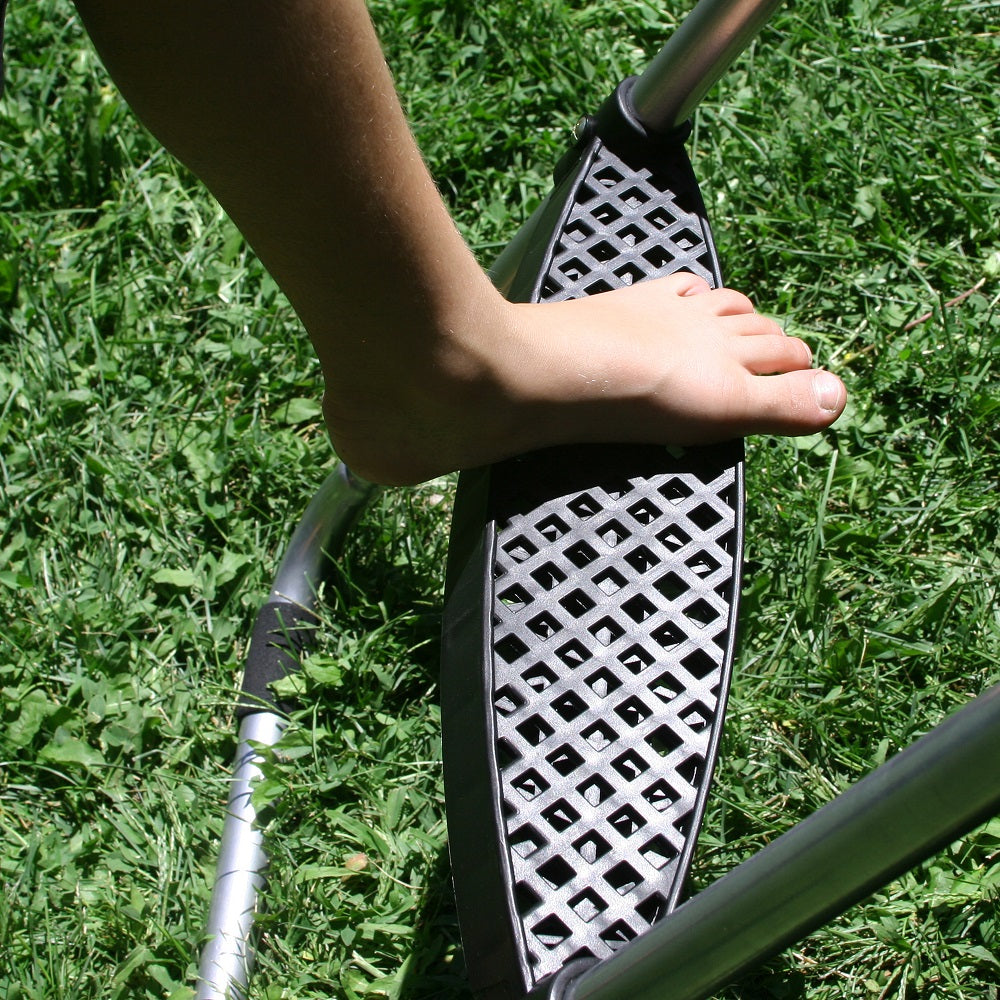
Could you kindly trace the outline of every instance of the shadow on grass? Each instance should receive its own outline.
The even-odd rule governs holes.
[[[415,919],[414,947],[401,978],[399,996],[401,1000],[471,1000],[472,994],[469,988],[461,948],[448,853],[445,849],[439,855],[420,910]]]

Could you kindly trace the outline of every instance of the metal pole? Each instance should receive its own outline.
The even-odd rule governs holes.
[[[252,782],[260,776],[261,748],[275,746],[285,726],[285,717],[276,712],[264,710],[249,713],[242,719],[206,933],[208,940],[202,952],[195,1000],[237,1000],[243,998],[254,959],[250,936],[267,859],[252,803]],[[267,606],[284,605],[290,609],[314,609],[321,584],[327,579],[336,553],[341,549],[351,528],[379,488],[355,476],[342,463],[329,475],[309,505],[293,535],[272,584]]]
[[[358,518],[380,488],[353,474],[340,462],[328,476],[308,506],[292,537],[272,584],[270,600],[287,602],[300,607],[311,607],[315,605],[320,584],[327,578],[333,558],[339,553]]]
[[[633,114],[646,128],[654,132],[669,132],[686,121],[702,98],[761,29],[782,0],[701,0],[635,82],[630,95]],[[553,200],[551,195],[518,231],[490,269],[490,277],[501,292],[507,294],[526,253],[532,246],[539,230],[544,231],[547,212]]]
[[[758,33],[780,4],[782,0],[701,0],[638,79],[632,92],[633,110],[640,121],[653,131],[666,132],[685,122],[699,102]]]
[[[1000,811],[1000,689],[998,685],[945,721],[941,725],[685,904],[613,957],[581,974],[562,996],[570,1000],[703,1000],[766,958],[778,952]]]
[[[250,934],[255,916],[258,893],[264,882],[263,871],[267,862],[260,831],[255,827],[256,813],[252,803],[252,784],[261,774],[259,766],[262,760],[256,745],[272,746],[278,741],[286,721],[275,713],[257,712],[245,717],[240,726],[239,741],[229,795],[207,926],[209,938],[202,952],[196,1000],[212,1000],[243,997],[253,962]]]

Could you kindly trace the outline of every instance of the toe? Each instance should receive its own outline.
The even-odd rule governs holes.
[[[702,294],[713,290],[707,281],[691,272],[681,271],[673,274],[663,279],[663,285],[668,288],[673,294],[683,297]]]
[[[755,375],[769,375],[795,371],[811,367],[812,361],[812,353],[807,345],[800,339],[779,334],[738,338],[733,345],[744,367]]]
[[[829,426],[840,416],[846,404],[847,392],[841,380],[828,371],[810,369],[787,372],[783,374],[748,379],[748,433],[772,433],[796,435],[810,434]]]

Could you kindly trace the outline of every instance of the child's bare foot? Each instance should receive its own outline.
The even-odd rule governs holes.
[[[756,314],[748,298],[730,289],[711,290],[699,277],[680,274],[587,299],[538,305],[510,305],[497,297],[493,315],[466,316],[416,351],[384,351],[342,372],[328,370],[325,406],[330,433],[339,455],[361,476],[387,484],[411,484],[457,468],[477,466],[540,447],[565,443],[626,442],[686,445],[709,443],[757,433],[808,434],[829,426],[844,409],[847,394],[839,378],[811,367],[811,351],[800,339],[785,336],[776,322]]]
[[[408,128],[363,0],[297,0],[258,7],[253,18],[240,20],[238,2],[180,5],[161,0],[117,4],[76,0],[90,31],[130,102],[156,134],[207,182],[291,300],[313,340],[327,379],[326,415],[335,447],[356,473],[387,485],[411,483],[548,445],[575,442],[698,443],[761,432],[804,434],[829,425],[844,408],[845,390],[837,378],[814,370],[807,347],[755,313],[746,297],[729,290],[710,291],[697,277],[679,275],[578,301],[540,305],[510,305],[493,289],[454,226]]]

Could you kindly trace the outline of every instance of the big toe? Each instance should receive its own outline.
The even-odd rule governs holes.
[[[778,375],[753,377],[750,381],[747,416],[748,433],[772,433],[796,435],[810,434],[829,426],[840,416],[846,406],[847,392],[842,380],[826,370],[801,370]]]

